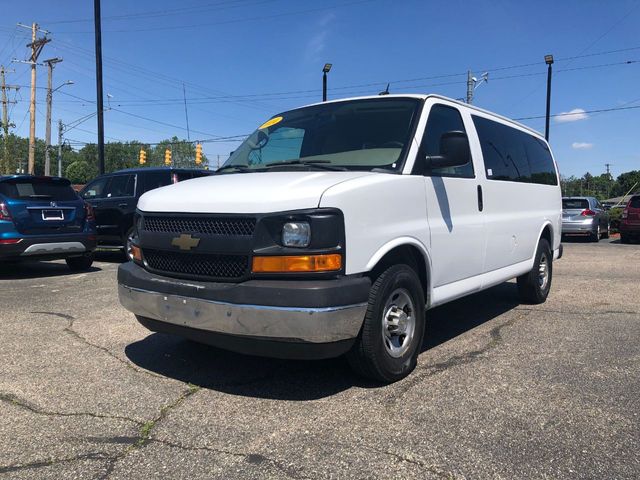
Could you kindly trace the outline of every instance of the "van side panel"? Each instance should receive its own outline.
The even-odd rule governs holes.
[[[480,152],[484,164],[483,197],[487,240],[484,273],[494,272],[533,259],[541,232],[546,223],[551,225],[553,237],[551,248],[555,250],[559,246],[561,214],[561,186],[530,182],[534,181],[549,181],[549,175],[534,172],[535,166],[526,160],[534,157],[517,141],[522,138],[536,142],[548,149],[548,144],[542,139],[524,130],[483,113],[473,112],[471,115],[495,122],[500,130],[493,132],[494,138],[484,136],[477,124],[474,129],[483,147]],[[545,160],[552,162],[551,168],[559,179],[555,163],[547,151]],[[508,138],[513,134],[513,139]]]
[[[319,207],[334,207],[343,211],[345,223],[346,251],[346,274],[352,274],[366,272],[372,268],[374,259],[384,250],[385,245],[399,246],[393,242],[401,237],[410,237],[414,245],[420,245],[421,251],[428,252],[430,244],[428,223],[426,217],[426,206],[423,177],[419,176],[384,174],[378,174],[354,179],[328,188],[321,197]]]

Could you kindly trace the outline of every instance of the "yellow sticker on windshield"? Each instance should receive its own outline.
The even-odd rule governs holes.
[[[259,130],[268,128],[282,121],[283,117],[282,116],[278,116],[271,119],[267,121],[259,127]]]

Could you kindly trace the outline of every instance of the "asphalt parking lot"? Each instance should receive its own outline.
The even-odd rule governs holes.
[[[118,256],[103,255],[91,273],[70,274],[63,261],[0,267],[0,478],[46,479],[217,478],[602,478],[631,479],[640,476],[640,245],[622,245],[616,240],[595,244],[577,241],[565,244],[565,256],[555,264],[552,292],[545,305],[519,305],[513,281],[428,312],[427,336],[417,369],[408,379],[386,387],[368,383],[351,374],[344,359],[318,362],[283,361],[242,356],[144,330],[118,303],[115,284]]]

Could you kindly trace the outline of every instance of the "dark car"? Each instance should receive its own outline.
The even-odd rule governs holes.
[[[123,170],[97,177],[83,188],[80,193],[81,197],[92,205],[95,213],[98,245],[105,247],[124,248],[128,252],[128,244],[133,231],[133,219],[136,209],[137,202],[141,195],[150,190],[182,181],[211,174],[208,170],[178,169],[162,167],[156,168],[148,167]]]
[[[0,262],[5,263],[11,261],[65,259],[71,270],[86,270],[91,266],[96,245],[96,230],[91,206],[84,202],[71,186],[69,180],[56,177],[41,177],[26,175],[15,175],[11,176],[0,176]]]
[[[640,239],[640,195],[633,195],[623,211],[620,224],[621,243],[629,243],[632,238],[637,240]]]

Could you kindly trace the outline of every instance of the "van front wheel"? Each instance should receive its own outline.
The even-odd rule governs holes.
[[[415,368],[422,343],[425,325],[425,302],[422,286],[415,270],[403,263],[388,268],[376,278],[371,288],[366,314],[360,334],[355,345],[347,355],[351,367],[358,373],[369,378],[386,383],[394,382],[405,377]]]
[[[549,244],[546,239],[541,239],[539,242],[532,270],[526,274],[522,275],[517,278],[517,283],[519,295],[523,302],[533,304],[540,304],[545,302],[551,287],[552,277],[552,269],[553,255]]]

